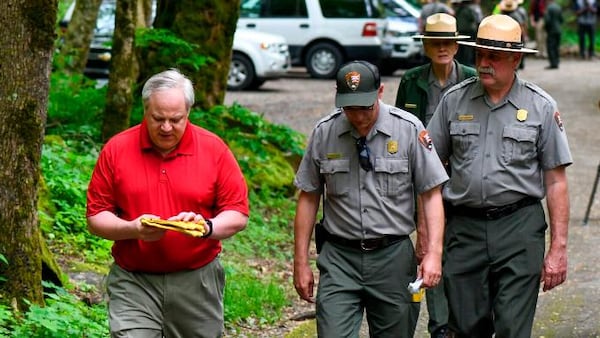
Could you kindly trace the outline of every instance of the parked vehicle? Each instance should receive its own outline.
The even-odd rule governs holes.
[[[391,45],[391,53],[390,57],[382,61],[380,68],[382,74],[391,74],[399,68],[408,68],[425,62],[425,57],[421,40],[416,40],[411,37],[418,33],[418,19],[421,11],[406,0],[385,0],[383,3],[386,15],[388,20],[384,37],[384,43]]]
[[[232,59],[227,84],[228,89],[232,90],[255,89],[261,86],[266,80],[279,78],[285,75],[291,66],[290,60],[289,49],[285,40],[282,36],[273,34],[264,34],[238,29],[234,36],[232,50]],[[89,77],[99,79],[108,78],[111,58],[111,43],[114,30],[116,4],[115,0],[104,0],[100,7],[94,35],[91,42],[84,74]],[[72,2],[60,23],[62,27],[66,28],[71,19],[76,2]]]
[[[280,34],[284,36],[289,45],[293,66],[304,66],[313,78],[333,78],[341,64],[354,59],[363,59],[377,64],[392,52],[382,41],[386,21],[379,8],[379,0],[242,0],[240,16],[236,26],[256,31]]]
[[[291,60],[288,46],[283,36],[237,28],[235,33],[233,44],[232,58],[227,83],[227,89],[232,90],[255,89],[261,86],[266,80],[279,78],[285,75],[291,67]]]

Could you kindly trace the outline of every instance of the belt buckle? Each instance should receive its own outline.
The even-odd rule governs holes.
[[[379,246],[379,240],[377,239],[361,239],[360,244],[360,246],[361,250],[366,251],[372,251],[378,248]]]
[[[502,211],[502,208],[498,207],[491,207],[493,208],[486,209],[484,214],[486,218],[486,219],[491,220],[495,219],[498,213]]]

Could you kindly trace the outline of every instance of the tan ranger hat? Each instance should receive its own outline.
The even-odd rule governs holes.
[[[502,11],[509,12],[511,12],[517,9],[518,7],[518,2],[515,0],[502,0],[499,5],[499,9]]]
[[[463,39],[467,39],[470,37],[466,35],[459,35],[457,31],[456,24],[456,19],[452,16],[448,14],[442,13],[437,13],[427,17],[426,21],[425,30],[423,34],[416,35],[411,38],[416,39],[451,39],[456,40]]]
[[[485,17],[481,22],[478,29],[477,38],[474,42],[460,41],[457,43],[465,45],[494,50],[523,53],[537,53],[537,50],[525,48],[522,40],[522,36],[520,24],[508,15],[498,14]]]

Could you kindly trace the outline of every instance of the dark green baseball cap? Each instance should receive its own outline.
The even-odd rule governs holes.
[[[367,107],[374,104],[378,97],[378,92],[380,85],[380,77],[378,69],[373,65],[365,61],[351,61],[341,66],[337,73],[336,82],[336,92],[335,103],[336,107],[355,106],[362,106]]]

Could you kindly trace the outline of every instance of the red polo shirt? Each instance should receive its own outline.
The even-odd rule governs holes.
[[[145,121],[111,138],[101,151],[88,188],[87,197],[87,216],[93,216],[102,211],[109,211],[126,220],[132,220],[143,214],[154,214],[166,219],[183,211],[193,211],[211,219],[223,210],[233,210],[248,215],[249,211],[247,186],[242,173],[233,155],[225,143],[216,135],[188,122],[178,147],[165,158],[153,150]],[[221,241],[193,237],[173,231],[166,231],[162,239],[150,242],[136,239],[115,241],[111,252],[117,264],[125,270],[155,273],[162,273],[199,268],[211,262],[221,251]]]

